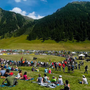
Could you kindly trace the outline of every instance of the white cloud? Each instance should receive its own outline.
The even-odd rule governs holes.
[[[27,16],[34,19],[39,19],[44,17],[45,16],[36,15],[36,13],[34,12],[30,13],[27,15]]]
[[[17,1],[17,3],[22,1],[20,0],[15,0],[16,3]]]
[[[22,11],[20,8],[16,7],[11,10],[9,11],[12,11],[16,13],[18,13],[25,16],[26,15],[26,11]]]
[[[21,14],[21,15],[31,17],[29,18],[38,19],[43,18],[45,16],[36,15],[36,13],[34,12],[27,14],[27,12],[20,9],[21,8],[16,7],[11,10],[10,11]]]

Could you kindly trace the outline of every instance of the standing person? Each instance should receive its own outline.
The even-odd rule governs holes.
[[[62,66],[63,68],[63,72],[65,72],[65,64],[63,62]]]
[[[70,74],[71,67],[70,63],[68,66],[68,71]]]
[[[55,64],[55,71],[57,71],[57,63],[55,61],[54,66]]]
[[[87,68],[88,70],[88,66],[86,64],[85,68],[85,72],[83,73],[88,73]]]
[[[74,65],[72,63],[71,67],[73,73],[74,71]]]
[[[13,76],[13,72],[11,72],[7,78],[6,76],[6,78],[2,83],[3,86],[4,84],[4,82],[7,81],[7,86],[10,86],[17,85],[18,81],[17,83],[17,80],[15,76]]]
[[[58,67],[61,72],[61,67],[62,65],[59,61]]]
[[[80,64],[78,64],[78,68],[80,69]]]
[[[23,66],[23,56],[21,59],[21,66]]]
[[[75,62],[75,69],[77,69],[77,62]]]

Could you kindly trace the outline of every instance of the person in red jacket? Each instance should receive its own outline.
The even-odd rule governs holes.
[[[51,74],[51,70],[50,67],[48,73]]]
[[[61,68],[62,64],[60,62],[58,65],[59,70],[61,71]]]
[[[63,68],[63,72],[65,72],[65,64],[63,62],[62,66]]]

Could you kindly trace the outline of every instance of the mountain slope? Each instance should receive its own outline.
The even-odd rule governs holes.
[[[79,41],[90,40],[90,2],[72,2],[74,3],[70,3],[66,5],[66,6],[62,8],[57,10],[54,14],[50,15],[47,16],[39,20],[35,25],[32,31],[27,38],[29,40],[39,39],[43,39],[43,41],[49,39],[50,39],[54,40],[58,42],[60,41],[64,41],[71,40],[71,41],[75,40]]]
[[[25,27],[28,23],[31,24],[31,22],[33,22],[33,19],[30,18],[28,18],[21,15],[20,14],[17,14],[13,12],[10,12],[10,11],[5,11],[5,10],[3,10],[0,8],[0,36],[2,36],[2,38],[7,36],[8,37],[8,36],[12,36],[14,34],[14,36],[17,36],[18,31],[20,33],[21,32],[21,34],[20,35],[23,34],[27,28],[25,28],[25,30],[21,30],[23,27]],[[22,31],[22,32],[21,32]]]

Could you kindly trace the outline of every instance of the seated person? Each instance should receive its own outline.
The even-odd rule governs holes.
[[[50,67],[48,73],[51,74],[51,70]]]
[[[46,74],[44,74],[43,78],[43,82],[46,83],[50,83],[49,76],[48,78]]]
[[[16,77],[18,78],[16,79],[23,79],[23,77],[22,70],[19,70],[19,72]]]
[[[39,72],[39,69],[37,68],[34,70],[37,72]]]
[[[6,69],[6,71],[3,77],[2,75],[1,78],[5,78],[9,76],[9,74],[10,70],[8,69]]]
[[[5,72],[4,68],[2,67],[1,66],[0,75],[3,76],[4,76]]]
[[[45,73],[48,73],[48,69],[46,67],[44,70]]]
[[[68,81],[69,80],[66,80],[64,86],[64,90],[70,90],[70,85]]]
[[[7,67],[5,64],[4,66],[5,70]]]
[[[11,70],[11,67],[9,66],[8,65],[7,69]]]
[[[85,75],[83,75],[82,81],[79,81],[80,84],[88,84],[87,77],[86,79]]]
[[[1,64],[1,68],[4,67],[3,64]]]
[[[34,66],[31,68],[31,71],[35,71]]]
[[[18,71],[18,67],[16,65],[15,71]]]
[[[41,75],[40,73],[38,78],[37,79],[38,84],[39,83],[43,83],[43,77],[42,79]]]
[[[55,76],[53,76],[51,82],[52,83],[57,84],[57,81]]]
[[[58,82],[59,85],[63,85],[63,82],[62,77],[63,76],[59,75]]]
[[[12,65],[11,70],[12,71],[14,71],[14,67]]]
[[[3,86],[4,84],[4,82],[7,81],[7,86],[10,86],[17,85],[17,79],[16,79],[14,75],[13,77],[13,72],[12,71],[9,75],[11,76],[6,77],[6,78],[2,83]]]
[[[24,72],[23,79],[26,80],[30,80],[32,78],[27,76],[27,72]]]

